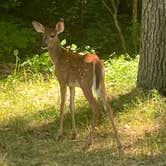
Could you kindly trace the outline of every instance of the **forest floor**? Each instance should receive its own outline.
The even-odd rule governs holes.
[[[93,144],[89,149],[83,150],[86,137],[89,131],[92,116],[88,103],[85,99],[80,89],[76,89],[76,118],[78,137],[76,140],[71,140],[71,118],[68,106],[68,101],[66,104],[64,124],[64,138],[63,142],[57,141],[59,122],[59,112],[60,96],[57,80],[52,75],[46,78],[40,74],[32,74],[24,72],[12,74],[6,78],[0,80],[0,166],[89,166],[166,166],[166,99],[158,94],[155,90],[148,93],[143,93],[142,91],[135,89],[136,85],[137,68],[138,64],[138,59],[127,61],[122,57],[105,63],[106,71],[106,78],[105,78],[107,93],[109,97],[109,101],[115,115],[115,122],[119,132],[121,141],[124,147],[124,154],[119,156],[115,141],[111,125],[103,109],[101,109],[101,113],[96,130]]]

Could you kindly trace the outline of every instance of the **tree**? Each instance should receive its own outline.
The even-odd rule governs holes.
[[[139,68],[138,72],[137,83],[138,87],[140,87],[144,89],[156,89],[162,92],[166,91],[166,1],[164,0],[143,0],[142,3],[142,31],[141,38],[140,55]]]
[[[132,15],[132,39],[134,50],[136,53],[138,49],[137,45],[138,47],[138,20],[137,22],[138,14],[138,0],[133,0],[133,4]]]
[[[124,53],[126,53],[126,44],[124,36],[121,29],[119,25],[118,16],[118,7],[120,3],[120,1],[118,0],[110,0],[110,6],[108,6],[106,2],[104,1],[106,0],[102,0],[103,4],[109,13],[112,15],[114,23],[119,35],[121,42],[122,48]]]

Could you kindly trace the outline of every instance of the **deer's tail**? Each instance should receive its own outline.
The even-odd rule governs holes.
[[[105,95],[105,91],[104,78],[104,66],[102,62],[100,61],[96,61],[98,62],[94,62],[93,65],[93,88],[97,94],[98,97],[103,98],[103,95]]]

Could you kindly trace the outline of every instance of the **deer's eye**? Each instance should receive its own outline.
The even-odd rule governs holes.
[[[51,34],[51,38],[54,38],[55,36],[55,34]]]

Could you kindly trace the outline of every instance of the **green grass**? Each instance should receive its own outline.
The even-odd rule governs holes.
[[[91,112],[85,99],[79,89],[76,90],[76,118],[78,134],[78,139],[74,141],[71,140],[71,131],[70,112],[67,106],[65,110],[65,138],[63,142],[57,142],[57,138],[59,122],[59,113],[60,95],[57,80],[52,76],[45,77],[40,74],[30,74],[25,71],[7,77],[7,79],[0,80],[0,165],[5,166],[54,166],[58,165],[81,166],[119,166],[124,165],[128,166],[145,165],[162,166],[166,165],[166,99],[161,97],[155,90],[150,93],[144,93],[136,89],[135,90],[137,71],[138,59],[127,61],[126,62],[123,57],[105,62],[106,70],[106,87],[110,102],[115,114],[115,121],[120,133],[120,138],[125,148],[125,154],[120,156],[117,151],[114,140],[111,126],[103,109],[96,130],[94,142],[90,148],[84,151],[83,149],[86,137],[90,128]],[[66,106],[69,104],[67,101]]]

